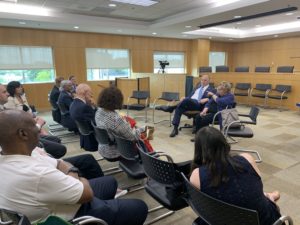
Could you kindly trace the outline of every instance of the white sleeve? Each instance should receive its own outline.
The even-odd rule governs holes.
[[[57,159],[50,157],[44,150],[44,149],[37,147],[32,151],[31,156],[37,160],[37,161],[41,161],[41,162],[49,164],[51,167],[56,168],[58,163]]]
[[[65,174],[58,170],[53,168],[45,168],[44,171],[41,171],[40,181],[37,188],[37,199],[42,202],[52,203],[57,204],[76,204],[82,196],[83,190],[83,184],[78,180],[70,176]]]

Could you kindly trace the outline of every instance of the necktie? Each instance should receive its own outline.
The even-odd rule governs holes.
[[[204,90],[202,86],[201,86],[199,90],[198,99],[199,102],[202,98],[203,94],[203,90]]]

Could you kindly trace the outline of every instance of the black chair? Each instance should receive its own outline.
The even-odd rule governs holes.
[[[146,174],[145,174],[143,166],[138,153],[135,142],[116,136],[114,136],[117,144],[117,148],[121,155],[121,157],[119,161],[119,167],[130,177],[138,180],[146,178]],[[139,183],[138,183],[126,188],[127,189],[131,188],[135,186],[141,186],[135,189],[129,191],[132,192],[139,190],[144,189],[143,182]]]
[[[235,69],[235,72],[249,72],[249,66],[244,66],[240,67],[236,67]]]
[[[184,180],[187,193],[187,201],[193,210],[202,220],[208,224],[217,225],[260,225],[259,221],[258,212],[254,210],[248,209],[227,203],[212,197],[202,192],[191,184],[184,174],[182,174]],[[288,216],[282,216],[272,225],[282,225],[287,221],[289,225],[293,225],[293,220]],[[199,218],[192,224],[194,225],[198,225]]]
[[[270,67],[268,66],[259,66],[255,67],[255,72],[260,73],[269,73],[270,71]]]
[[[251,87],[251,83],[236,83],[235,88],[233,88],[233,94],[236,96],[247,97],[247,103],[249,104],[250,95]]]
[[[168,111],[169,106],[176,104],[179,100],[179,93],[177,92],[162,92],[162,96],[154,100],[153,105],[153,123],[156,124],[167,120],[162,120],[155,122],[155,110],[160,110],[166,112],[168,112],[170,116],[169,121],[170,121],[170,125],[171,127],[171,122],[172,112]],[[160,100],[161,101],[167,102],[167,105],[162,105],[158,106],[157,104]]]
[[[132,95],[129,98],[128,96],[127,105],[127,116],[129,115],[129,111],[130,109],[139,111],[144,110],[145,110],[145,122],[147,122],[147,111],[149,103],[150,93],[149,91],[133,91]],[[136,102],[138,103],[130,104],[130,99],[134,99],[138,101]],[[145,101],[144,105],[143,103],[142,105],[141,101]]]
[[[277,73],[293,73],[294,67],[295,66],[281,66],[277,67]]]
[[[251,97],[262,98],[264,99],[264,106],[266,106],[267,102],[268,94],[272,88],[272,85],[270,84],[256,84],[255,88],[252,88],[251,93],[250,91],[250,95]]]
[[[229,67],[224,65],[225,66],[216,66],[216,72],[229,72]]]
[[[240,119],[241,123],[245,124],[249,124],[256,125],[257,123],[257,117],[259,113],[259,111],[260,111],[258,107],[254,106],[252,106],[250,110],[249,114],[237,114],[241,117],[246,117],[250,119],[251,120],[241,120]]]
[[[106,130],[98,127],[96,125],[92,120],[91,123],[91,124],[94,130],[95,139],[96,139],[98,143],[103,145],[107,145],[107,146],[115,144],[113,140],[111,140]],[[107,175],[117,173],[124,172],[117,167],[112,167],[102,171]],[[120,157],[114,158],[107,158],[103,156],[102,157],[109,162],[115,162],[120,160]]]
[[[90,121],[83,121],[75,120],[75,123],[79,131],[80,137],[80,147],[87,151],[89,151],[94,152],[98,150],[98,144],[95,138],[93,126],[92,126]]]
[[[212,67],[208,66],[201,66],[203,67],[199,67],[199,74],[204,73],[211,73],[212,71]]]
[[[170,215],[176,211],[181,209],[187,207],[187,203],[185,201],[184,196],[183,181],[178,170],[171,157],[166,154],[157,152],[154,156],[147,153],[139,146],[139,150],[141,159],[143,164],[144,170],[148,178],[145,187],[146,192],[158,202],[163,205],[152,210],[152,211],[160,209],[164,207],[170,210],[172,210],[157,218],[156,218],[149,223],[155,222]],[[161,157],[165,157],[168,161],[163,161]]]
[[[0,209],[0,224],[3,225],[31,225],[31,224],[28,218],[24,215],[20,213],[15,212],[10,210],[4,209]]]
[[[280,100],[279,110],[281,111],[282,107],[282,100],[284,100],[288,99],[288,96],[284,94],[291,92],[291,85],[283,85],[279,84],[275,86],[275,89],[271,89],[269,93],[268,94],[268,98],[278,100]]]

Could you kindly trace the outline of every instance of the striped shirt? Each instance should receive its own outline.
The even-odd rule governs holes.
[[[114,140],[114,135],[123,138],[127,140],[137,140],[139,135],[137,130],[131,128],[129,123],[118,114],[117,112],[113,111],[104,110],[103,108],[98,108],[96,113],[95,116],[95,120],[97,127],[107,130],[109,136],[111,140]],[[120,156],[119,152],[117,150],[116,145],[107,145],[99,144],[98,149],[99,153],[104,157],[107,158],[116,158]]]

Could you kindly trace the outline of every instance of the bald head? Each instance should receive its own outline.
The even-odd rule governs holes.
[[[0,85],[0,105],[3,105],[8,102],[7,101],[9,95],[7,91],[5,86],[1,84]]]
[[[82,83],[78,85],[76,89],[76,94],[79,98],[83,99],[87,102],[89,102],[92,97],[93,96],[92,91],[89,85]]]
[[[19,154],[30,155],[31,152],[38,143],[38,134],[39,130],[36,126],[36,123],[30,114],[25,112],[21,110],[7,110],[0,112],[0,145],[2,149],[3,154]]]

